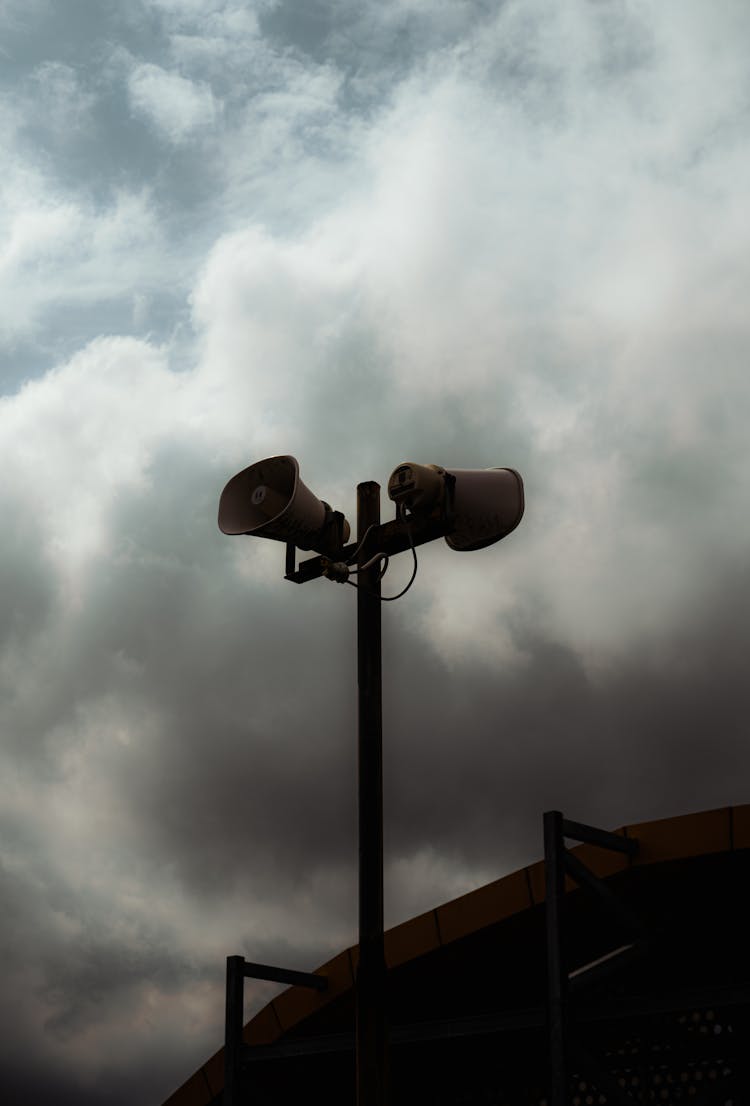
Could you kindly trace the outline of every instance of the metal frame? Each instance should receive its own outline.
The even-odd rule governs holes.
[[[325,976],[297,971],[246,961],[241,955],[227,956],[226,967],[226,984],[224,1066],[225,1080],[223,1106],[241,1106],[241,1081],[245,1047],[242,1038],[244,1015],[244,978],[254,978],[307,987],[320,991],[327,991],[328,981]]]
[[[740,1006],[750,1006],[750,985],[739,985],[735,987],[711,987],[676,991],[649,997],[636,997],[577,1007],[569,1015],[576,1026],[598,1025],[602,1022],[659,1015],[667,1015],[702,1007],[725,1010]],[[543,1006],[505,1013],[460,1017],[391,1026],[390,1038],[393,1046],[477,1036],[499,1036],[524,1030],[543,1030],[547,1021],[547,1012]],[[354,1032],[295,1038],[266,1045],[243,1046],[243,1064],[249,1064],[281,1061],[317,1054],[352,1051],[355,1046]],[[736,1041],[733,1047],[742,1048],[744,1042]]]
[[[613,894],[611,880],[599,879],[565,849],[567,835],[631,856],[636,852],[637,840],[614,835],[603,840],[596,829],[568,822],[556,811],[546,817],[547,842],[552,848],[547,867],[549,902],[553,903],[554,876],[563,894],[565,875],[573,873],[619,921],[617,928],[600,930],[595,903],[557,899],[557,930],[551,923],[555,912],[537,905],[534,922],[547,925],[548,948],[557,949],[563,992],[560,1005],[563,1051],[562,1083],[550,1088],[564,1104],[575,1091],[565,1080],[584,1079],[611,1103],[632,1106],[635,1099],[642,1102],[650,1079],[664,1057],[688,1067],[702,1057],[713,1062],[719,1055],[730,1062],[729,1083],[693,1087],[695,1106],[717,1106],[712,1097],[721,1092],[720,1106],[729,1094],[736,1102],[746,1102],[747,1076],[746,1042],[750,1002],[750,976],[738,981],[725,973],[718,982],[682,986],[680,973],[668,972],[660,988],[652,991],[649,972],[638,971],[636,988],[599,986],[608,972],[617,972],[627,985],[629,961],[644,949],[647,969],[650,957],[661,958],[658,922],[647,935],[632,911]],[[292,1064],[291,1087],[305,1069],[305,1057],[321,1056],[314,1063],[315,1073],[322,1072],[323,1057],[339,1055],[350,1066],[356,1046],[355,1032],[339,1031],[340,1019],[328,1030],[311,1037],[291,1035],[266,1046],[242,1043],[242,980],[247,976],[325,989],[326,977],[244,962],[241,956],[227,959],[228,1050],[236,1049],[231,1062],[236,1079],[228,1073],[224,1102],[234,1106],[247,1103],[249,1086],[240,1087],[240,1072],[250,1066],[258,1078],[258,1090],[273,1084],[275,1064]],[[500,1057],[492,1041],[509,1040],[509,1050],[526,1049],[541,1082],[545,1079],[544,1062],[550,1028],[550,986],[546,1002],[500,1012],[458,1016],[391,1026],[390,1038],[394,1065],[400,1079],[410,1073],[410,1046],[435,1043],[434,1058],[450,1055],[440,1044],[454,1041],[461,1057],[462,1041],[488,1042],[480,1047]],[[626,942],[570,972],[563,956],[563,937],[573,938],[573,914],[588,933],[601,931]],[[703,1009],[724,1010],[732,1026],[718,1039],[698,1034],[682,1028],[675,1016]],[[604,1053],[621,1036],[623,1042],[635,1031],[639,1055]],[[642,1078],[639,1089],[621,1087],[617,1080],[631,1068]],[[535,1096],[522,1101],[555,1100],[536,1082]],[[564,905],[572,907],[566,930],[562,915]],[[635,930],[632,941],[621,929],[624,924]],[[594,983],[586,996],[575,993]],[[662,1055],[651,1055],[657,1041]],[[282,1085],[288,1076],[278,1072]],[[588,940],[578,949],[585,954]],[[234,1009],[234,1035],[230,1031]],[[598,894],[603,885],[609,894]]]
[[[389,557],[447,535],[455,528],[454,499],[455,478],[446,473],[445,499],[428,514],[410,515],[407,519],[399,517],[380,524],[378,511],[377,522],[373,522],[367,541],[367,547],[370,553],[381,552]],[[325,575],[334,556],[321,555],[309,558],[296,565],[296,548],[294,543],[286,543],[285,579],[301,584]],[[358,531],[358,540],[342,547],[335,555],[335,559],[348,563],[353,560],[362,538]],[[380,487],[374,482],[366,482],[357,486],[358,496],[358,512],[360,489],[371,486]]]
[[[548,969],[547,1014],[549,1045],[550,1106],[567,1106],[567,1090],[570,1057],[574,1056],[578,1067],[587,1071],[610,1101],[626,1106],[633,1102],[571,1033],[569,1001],[571,990],[622,964],[622,956],[632,956],[644,946],[646,931],[639,918],[612,892],[611,888],[564,847],[566,838],[622,853],[632,858],[638,853],[639,841],[567,819],[558,811],[548,811],[543,816],[544,842],[547,965]],[[595,893],[601,903],[633,932],[635,939],[632,943],[621,946],[584,969],[569,974],[566,963],[563,920],[566,875]]]

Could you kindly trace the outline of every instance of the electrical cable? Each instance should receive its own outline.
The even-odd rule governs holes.
[[[373,566],[378,560],[385,560],[385,566],[381,575],[383,575],[388,564],[389,558],[384,552],[379,552],[373,556],[364,564],[355,569],[349,569],[349,573],[353,575],[366,570]]]
[[[411,577],[407,584],[400,592],[393,596],[377,596],[381,602],[394,601],[405,595],[412,585],[416,577],[418,566],[416,551],[412,540],[411,529],[407,525],[406,530],[413,557],[413,569]],[[378,559],[384,559],[384,564],[378,579],[382,579],[386,572],[389,564],[389,559],[384,553],[377,553],[365,564],[354,570],[350,570],[352,574],[368,568]],[[398,517],[405,520],[405,512],[399,504]],[[362,586],[348,578],[345,582],[351,586],[356,587]],[[370,527],[361,542],[359,548],[361,549],[368,532]]]
[[[418,567],[416,551],[410,540],[414,564],[411,577],[409,581],[402,591],[393,596],[386,596],[388,597],[379,596],[381,601],[393,601],[398,599],[405,595],[412,585],[416,577]]]
[[[345,564],[352,564],[357,558],[371,531],[377,525],[373,523],[368,526],[368,527],[359,544],[356,549],[348,559]]]

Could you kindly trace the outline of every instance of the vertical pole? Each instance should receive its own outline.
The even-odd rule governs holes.
[[[240,1106],[240,1066],[242,1042],[244,983],[244,958],[240,956],[228,956],[226,964],[225,1050],[225,1082],[223,1102],[225,1106]]]
[[[565,1009],[567,985],[561,930],[563,904],[565,889],[563,818],[559,811],[551,811],[544,814],[545,892],[547,964],[548,972],[548,1008],[549,1060],[550,1085],[549,1096],[550,1106],[565,1106],[567,1087],[565,1044]]]
[[[356,984],[356,1056],[357,1106],[383,1106],[386,1101],[386,1047],[383,882],[381,615],[380,588],[380,563],[358,574],[358,779],[359,843],[359,959]],[[380,520],[380,486],[375,482],[365,482],[357,486],[357,540],[361,545],[357,565],[363,565],[378,550],[364,538],[369,527],[378,525]]]

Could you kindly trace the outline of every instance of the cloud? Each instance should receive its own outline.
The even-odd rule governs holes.
[[[45,61],[34,67],[16,93],[14,104],[17,122],[25,131],[34,130],[44,134],[44,141],[53,147],[60,141],[70,141],[72,134],[90,124],[92,111],[96,99],[92,90],[86,87],[80,72],[73,66],[57,61]]]
[[[34,169],[23,165],[12,168],[0,187],[3,204],[2,226],[5,242],[0,257],[0,288],[6,307],[0,329],[0,340],[8,347],[29,335],[47,314],[62,307],[85,304],[89,310],[98,303],[132,295],[134,287],[153,287],[164,264],[159,249],[161,233],[147,194],[119,193],[106,207],[98,208],[85,197],[62,193]],[[143,263],[150,257],[154,263],[151,273]]]
[[[316,6],[304,26],[293,26],[291,5],[268,5],[241,18],[237,6],[168,3],[137,11],[108,80],[84,81],[67,61],[36,71],[40,87],[70,104],[70,133],[108,107],[118,147],[142,155],[140,185],[109,189],[120,168],[64,181],[36,147],[25,146],[4,180],[6,344],[39,341],[42,369],[0,401],[4,538],[0,551],[0,841],[8,1048],[54,1075],[57,1099],[117,1104],[167,1094],[221,1039],[223,957],[232,951],[306,968],[355,939],[355,592],[323,581],[297,589],[283,580],[283,546],[218,534],[217,496],[229,475],[260,456],[294,452],[307,485],[354,519],[357,481],[381,481],[404,459],[468,467],[514,464],[525,476],[528,512],[518,530],[497,547],[458,557],[439,542],[420,550],[418,580],[404,600],[384,607],[388,919],[394,922],[540,855],[540,813],[551,806],[603,826],[743,800],[746,630],[738,614],[747,598],[747,283],[744,6],[727,5],[724,20],[643,5],[386,5]],[[158,335],[129,336],[104,310],[114,299],[146,325],[168,289],[180,306]],[[77,330],[61,353],[36,331],[77,308]],[[394,558],[383,591],[393,595],[409,577],[409,558]],[[15,143],[21,110],[17,102],[3,117]],[[76,90],[98,90],[76,116]],[[5,1086],[18,1076],[6,1054]]]
[[[121,489],[141,487],[154,440],[165,441],[165,409],[173,412],[181,389],[180,379],[169,372],[159,351],[130,339],[100,339],[41,381],[31,381],[15,396],[2,399],[2,436],[6,460],[2,485],[26,516],[42,521],[39,540],[58,574],[108,550],[105,539],[106,517]]]
[[[169,72],[152,63],[141,63],[134,68],[129,79],[129,95],[133,110],[147,119],[165,139],[176,144],[184,142],[197,130],[215,125],[220,113],[220,109],[209,86],[203,82],[194,82],[174,72]]]
[[[49,5],[49,0],[29,0],[29,4],[23,0],[2,0],[0,7],[0,13],[7,27],[14,31],[25,30],[33,21],[32,17],[38,17],[45,14]]]

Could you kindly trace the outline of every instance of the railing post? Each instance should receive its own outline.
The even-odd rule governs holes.
[[[225,1044],[224,1049],[225,1071],[224,1106],[240,1106],[240,1089],[244,991],[244,959],[241,955],[227,956],[226,970]]]
[[[548,971],[548,999],[547,1004],[548,1020],[550,1091],[549,1096],[550,1106],[565,1106],[567,1090],[565,1023],[567,982],[561,929],[565,879],[563,821],[562,814],[556,810],[544,813],[545,897],[547,965]]]

